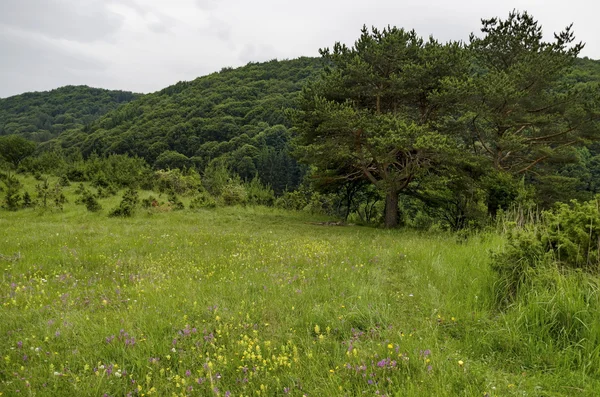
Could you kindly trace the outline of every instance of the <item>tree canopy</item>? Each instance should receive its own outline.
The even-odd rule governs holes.
[[[113,91],[83,86],[66,86],[51,91],[43,92],[32,92],[0,99],[0,135],[16,134],[37,142],[43,142],[59,136],[62,132],[72,129],[83,129],[99,117],[140,96],[127,91]]]
[[[18,167],[21,161],[34,153],[36,147],[35,143],[17,135],[10,135],[6,136],[0,136],[0,158],[2,158],[8,162],[14,167]]]
[[[488,161],[496,172],[520,173],[542,169],[536,165],[564,155],[566,147],[588,143],[599,139],[598,87],[565,85],[562,79],[572,67],[583,44],[575,44],[570,26],[556,35],[554,42],[543,42],[541,26],[527,13],[511,12],[506,20],[494,18],[482,21],[483,38],[472,35],[468,45],[452,42],[441,44],[432,38],[424,40],[412,32],[390,26],[382,30],[365,28],[352,48],[339,43],[320,52],[328,66],[319,80],[304,89],[302,107],[294,115],[299,134],[300,154],[305,161],[318,167],[318,177],[332,181],[366,179],[374,185],[386,196],[385,225],[392,228],[398,221],[398,195],[416,181],[420,184],[433,174],[447,186],[453,184],[455,193],[491,172],[481,168]],[[471,182],[459,182],[467,177]]]

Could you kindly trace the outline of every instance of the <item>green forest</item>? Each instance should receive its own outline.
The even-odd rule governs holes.
[[[0,351],[0,395],[73,396],[379,396],[597,396],[600,385],[600,61],[581,57],[583,46],[569,26],[547,40],[540,24],[529,13],[512,11],[506,18],[481,19],[481,30],[462,42],[443,42],[400,27],[362,27],[353,45],[336,42],[315,57],[247,63],[145,94],[72,86],[0,99]]]
[[[18,135],[36,142],[44,142],[57,137],[66,131],[76,129],[87,129],[91,123],[101,116],[141,96],[141,95],[123,91],[112,91],[81,86],[66,86],[47,92],[36,92],[26,93],[8,98],[0,99],[0,135]]]

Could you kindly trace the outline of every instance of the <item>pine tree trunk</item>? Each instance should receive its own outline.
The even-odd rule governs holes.
[[[386,197],[385,212],[385,216],[384,223],[386,228],[393,228],[398,226],[398,200],[399,192],[394,190],[387,192]]]

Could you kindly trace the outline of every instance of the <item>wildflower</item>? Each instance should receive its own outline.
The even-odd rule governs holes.
[[[458,365],[462,367],[464,364],[465,363],[461,360],[459,360],[458,363]]]

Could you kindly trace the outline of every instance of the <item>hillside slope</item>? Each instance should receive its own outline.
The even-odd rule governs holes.
[[[63,132],[70,129],[83,129],[99,117],[136,98],[141,95],[123,91],[113,91],[83,86],[66,86],[51,91],[41,92],[31,92],[6,98],[0,100],[0,135],[17,134],[35,141],[42,142],[56,137]]]
[[[146,95],[105,115],[92,123],[88,129],[71,130],[63,134],[54,142],[64,148],[79,148],[85,157],[93,153],[101,155],[116,154],[126,154],[139,156],[158,168],[177,167],[184,165],[193,165],[202,170],[213,160],[218,158],[243,178],[252,178],[258,171],[263,182],[271,185],[277,191],[294,186],[299,182],[301,173],[297,164],[289,156],[287,146],[290,138],[289,125],[285,115],[286,109],[292,107],[302,87],[307,80],[316,76],[321,68],[320,59],[306,57],[293,60],[252,63],[237,69],[225,68],[219,72],[187,82],[180,82],[155,93]]]

